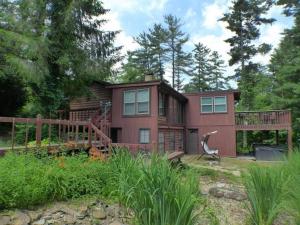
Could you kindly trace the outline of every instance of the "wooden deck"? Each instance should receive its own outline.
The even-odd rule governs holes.
[[[292,142],[292,125],[291,110],[273,110],[271,111],[259,111],[237,112],[235,114],[235,127],[236,131],[260,131],[267,130],[276,131],[276,135],[278,140],[278,131],[283,130],[287,131],[288,136],[288,140],[287,140],[289,151],[291,151],[293,147]]]
[[[240,112],[236,112],[235,115],[235,124],[236,130],[287,130],[291,129],[291,111],[289,110],[273,110],[271,111],[264,111]]]

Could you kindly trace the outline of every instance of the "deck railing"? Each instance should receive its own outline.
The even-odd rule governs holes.
[[[112,140],[106,135],[90,121],[75,121],[69,120],[47,119],[43,119],[39,116],[36,118],[26,118],[4,117],[0,117],[0,126],[5,126],[10,138],[8,146],[0,146],[2,149],[17,149],[15,148],[25,149],[33,147],[58,147],[61,145],[65,145],[70,147],[83,146],[93,146],[99,149],[109,146]],[[21,126],[23,137],[17,143],[16,137],[17,133],[20,129]],[[34,145],[28,146],[32,141],[36,141]],[[43,140],[47,140],[47,143],[42,143]]]
[[[289,110],[274,110],[270,111],[262,111],[236,112],[235,115],[235,122],[236,126],[240,127],[259,126],[290,126],[291,124],[291,111]]]

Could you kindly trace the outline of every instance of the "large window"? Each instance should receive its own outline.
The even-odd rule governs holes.
[[[141,141],[138,141],[142,144],[146,144],[150,143],[150,129],[143,129],[145,128],[139,130],[139,140]]]
[[[215,97],[214,100],[214,111],[217,112],[227,112],[227,104],[226,97],[224,96],[220,96],[222,97]]]
[[[159,93],[159,116],[166,116],[167,102],[167,96],[165,94]]]
[[[138,90],[134,90],[124,91],[124,99],[123,114],[126,115],[131,116],[129,115],[145,114],[149,114],[149,89],[140,89]]]
[[[218,113],[227,112],[227,100],[226,96],[219,96],[215,97],[201,97],[201,112],[204,113],[214,113],[212,112]]]
[[[212,113],[213,111],[213,97],[201,97],[201,112],[206,113]]]

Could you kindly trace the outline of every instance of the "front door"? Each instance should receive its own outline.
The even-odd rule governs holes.
[[[111,128],[111,135],[112,143],[121,143],[121,140],[122,136],[121,138],[122,133],[122,129],[120,128]]]
[[[188,131],[187,144],[187,148],[186,152],[189,154],[199,154],[199,149],[198,145],[199,147],[198,140],[199,140],[198,133],[198,129],[189,129]]]

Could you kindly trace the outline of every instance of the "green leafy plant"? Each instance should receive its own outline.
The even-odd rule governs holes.
[[[190,225],[195,223],[195,218],[194,209],[196,205],[198,189],[196,180],[194,178],[193,174],[183,177],[180,174],[177,169],[171,167],[165,158],[163,159],[155,155],[153,155],[150,162],[143,165],[139,179],[136,182],[134,186],[128,190],[126,194],[127,198],[126,205],[135,212],[138,224],[149,225],[164,225],[166,224],[179,225],[183,224]]]
[[[286,184],[285,191],[287,193],[287,197],[285,200],[285,206],[289,211],[295,220],[295,224],[300,225],[300,153],[297,151],[290,156],[287,164],[285,164],[285,169],[286,177],[290,177],[290,178]]]
[[[284,197],[284,173],[280,170],[276,168],[253,167],[249,169],[249,174],[245,176],[244,181],[245,186],[249,201],[249,203],[247,206],[250,216],[249,221],[251,225],[272,225],[274,221],[278,216],[283,206],[282,202]]]

